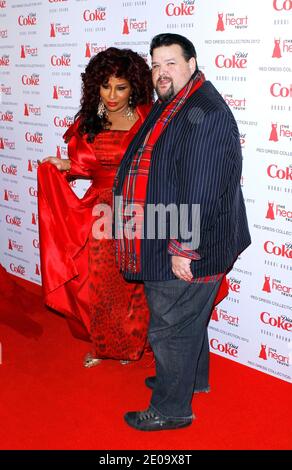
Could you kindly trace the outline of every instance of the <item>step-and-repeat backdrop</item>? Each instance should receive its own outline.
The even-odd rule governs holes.
[[[214,353],[291,382],[292,278],[292,187],[292,144],[292,77],[292,0],[210,0],[206,2],[202,0],[39,0],[0,0],[0,220],[1,240],[0,261],[10,273],[41,284],[39,255],[36,175],[37,161],[49,155],[66,158],[68,151],[61,137],[78,111],[80,92],[80,75],[91,56],[110,46],[133,48],[149,61],[149,43],[152,36],[160,32],[182,33],[194,41],[198,54],[198,63],[208,79],[213,82],[234,113],[239,126],[243,156],[242,186],[246,202],[253,244],[238,260],[229,276],[230,294],[213,312],[209,327],[210,349]],[[81,197],[86,188],[80,181],[72,187]]]

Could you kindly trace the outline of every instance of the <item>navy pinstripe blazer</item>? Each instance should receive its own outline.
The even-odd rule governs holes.
[[[240,184],[242,165],[242,156],[237,125],[232,113],[219,93],[209,81],[205,81],[203,85],[189,98],[179,112],[171,121],[156,143],[153,150],[147,189],[146,204],[184,204],[188,204],[191,209],[191,204],[200,204],[201,230],[200,241],[197,251],[202,259],[191,262],[191,269],[194,277],[198,277],[226,272],[230,269],[238,256],[251,242],[243,197]],[[140,273],[124,272],[125,277],[130,280],[164,280],[175,279],[171,269],[171,256],[168,252],[168,239],[158,239],[158,227],[154,239],[147,239],[147,214],[145,210],[145,237],[142,241],[142,268]],[[145,135],[166,106],[156,101],[151,112],[127,150],[118,172],[118,184],[114,191],[115,195],[120,195],[123,182],[133,156],[141,144]],[[179,235],[177,239],[180,243],[188,240]],[[192,222],[190,209],[189,228]]]

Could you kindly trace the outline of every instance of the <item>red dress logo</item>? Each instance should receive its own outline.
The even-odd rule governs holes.
[[[267,360],[266,345],[263,345],[262,343],[260,352],[259,357],[260,358],[264,360]]]
[[[122,34],[129,34],[128,18],[124,18],[123,30]]]
[[[56,99],[54,100],[58,99],[58,95],[57,86],[54,86],[53,89],[53,99]]]
[[[91,43],[86,43],[86,46],[85,57],[89,58],[91,57],[90,44]]]
[[[272,220],[275,220],[274,207],[274,203],[270,203],[270,201],[268,204],[268,208],[267,213],[265,218]]]
[[[219,320],[218,311],[216,307],[213,309],[213,310],[212,314],[211,319],[218,322]]]
[[[265,276],[265,279],[264,284],[262,290],[263,291],[269,293],[271,292],[270,281],[270,276]]]
[[[223,19],[223,13],[218,13],[218,17],[216,31],[224,31],[225,29]]]
[[[273,51],[272,58],[281,58],[282,56],[280,46],[280,39],[276,40],[275,38],[274,43],[274,47]]]
[[[50,37],[56,37],[55,29],[54,24],[51,23]]]
[[[271,124],[271,130],[270,134],[269,141],[272,141],[277,142],[279,139],[278,140],[277,124]]]

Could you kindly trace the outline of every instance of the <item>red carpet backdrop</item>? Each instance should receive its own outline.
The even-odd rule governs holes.
[[[291,34],[292,0],[208,0],[126,0],[38,0],[0,0],[0,228],[1,238],[0,261],[10,273],[39,284],[41,283],[39,262],[36,176],[37,160],[49,155],[67,158],[62,136],[78,109],[80,93],[80,75],[91,56],[112,45],[123,48],[130,47],[138,52],[149,62],[149,43],[152,36],[160,32],[180,33],[192,39],[197,49],[199,66],[218,89],[232,110],[238,122],[244,159],[243,164],[242,185],[247,207],[253,244],[238,261],[229,275],[230,295],[213,313],[209,328],[211,352],[290,382],[292,354],[290,338],[292,327],[292,208],[291,195],[292,167],[291,163],[292,149],[292,96],[291,73],[292,43]],[[76,182],[74,188],[81,196],[86,188],[83,182]]]

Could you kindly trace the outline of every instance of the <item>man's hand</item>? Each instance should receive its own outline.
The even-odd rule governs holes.
[[[192,260],[185,257],[177,256],[173,255],[175,256],[172,256],[172,270],[176,277],[182,280],[189,282],[191,282],[193,278],[193,276],[190,267],[191,261]]]
[[[52,163],[53,164],[57,167],[58,170],[62,171],[66,171],[70,170],[70,160],[68,159],[62,159],[55,157],[48,157],[44,159],[43,159],[41,163],[48,162]]]

